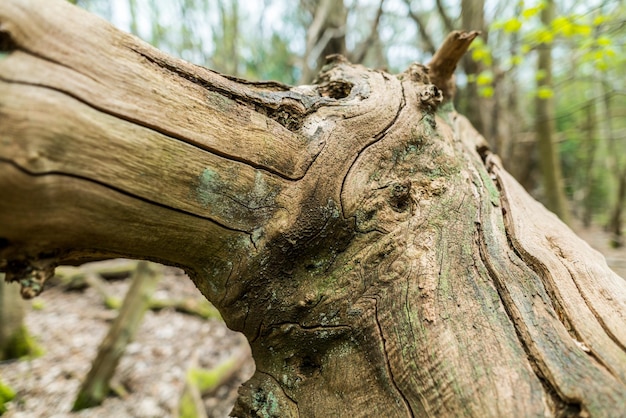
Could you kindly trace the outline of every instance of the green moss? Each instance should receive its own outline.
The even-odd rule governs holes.
[[[185,390],[179,402],[179,418],[194,418],[198,416],[198,412],[196,409],[196,405],[191,394],[189,390]]]
[[[104,305],[105,303],[106,308],[113,310],[119,310],[122,304],[122,299],[117,297],[111,296],[106,296],[104,300]]]
[[[489,176],[485,170],[479,170],[482,181],[484,185],[488,192],[490,202],[497,208],[500,204],[500,194],[496,186]]]
[[[236,106],[236,102],[229,98],[221,94],[214,92],[208,91],[206,97],[209,104],[215,107],[222,112],[227,113],[231,111]]]
[[[219,364],[215,367],[211,369],[194,368],[190,368],[187,373],[187,379],[188,383],[198,388],[201,393],[213,390],[223,381],[222,377],[229,372],[232,368],[236,366],[236,362],[234,357]]]
[[[40,311],[44,309],[45,305],[45,304],[42,300],[38,299],[34,299],[31,303],[31,306],[33,310]]]
[[[2,415],[5,411],[6,413],[6,408],[5,404],[15,398],[15,393],[12,388],[11,388],[0,381],[0,415]]]
[[[93,392],[98,395],[93,396],[89,394],[82,390],[77,397],[72,407],[71,411],[74,412],[100,405],[102,399],[106,398],[106,394],[102,394],[105,390],[108,394],[108,385],[104,385],[100,382]]]
[[[27,357],[38,357],[43,355],[44,350],[40,347],[29,333],[23,324],[8,340],[2,357],[5,359],[13,359]]]

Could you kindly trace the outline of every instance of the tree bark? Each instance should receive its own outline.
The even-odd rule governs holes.
[[[0,61],[0,268],[26,285],[26,295],[35,294],[56,265],[124,255],[183,267],[231,328],[246,334],[256,363],[256,374],[242,386],[233,415],[242,417],[385,416],[621,416],[626,409],[626,282],[606,267],[605,260],[530,196],[509,176],[469,122],[442,101],[441,89],[429,82],[440,74],[416,64],[399,76],[370,70],[335,57],[313,86],[291,87],[273,83],[252,83],[223,76],[170,57],[65,2],[49,0],[13,0],[0,2],[0,44],[6,52]]]

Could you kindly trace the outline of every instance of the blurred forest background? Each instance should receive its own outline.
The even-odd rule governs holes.
[[[404,71],[411,62],[427,63],[446,35],[454,29],[477,30],[483,32],[458,68],[456,108],[468,117],[502,159],[505,166],[531,194],[568,223],[601,226],[610,232],[612,246],[625,245],[623,239],[626,196],[626,57],[624,46],[626,39],[626,9],[623,0],[554,0],[532,1],[484,0],[244,0],[75,0],[79,6],[86,8],[170,54],[226,74],[251,80],[274,80],[289,84],[311,84],[329,53],[342,53],[353,62],[395,73]]]

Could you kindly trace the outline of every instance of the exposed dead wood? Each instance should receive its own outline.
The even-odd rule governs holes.
[[[429,71],[430,81],[440,89],[442,90],[445,101],[451,101],[455,95],[456,87],[454,75],[457,65],[469,47],[472,42],[481,32],[475,31],[467,32],[459,31],[453,31],[447,36],[442,45],[436,52],[428,65]]]
[[[256,364],[256,373],[241,389],[234,416],[517,416],[621,416],[626,409],[626,283],[609,271],[603,259],[524,193],[491,155],[483,138],[449,106],[439,106],[443,96],[450,99],[452,70],[476,33],[456,34],[440,50],[427,69],[417,64],[397,76],[333,59],[313,86],[291,87],[232,79],[169,57],[61,0],[6,0],[0,3],[1,43],[7,52],[0,61],[0,226],[0,268],[19,278],[53,269],[54,265],[121,256],[154,260],[184,268],[230,326],[248,337]]]

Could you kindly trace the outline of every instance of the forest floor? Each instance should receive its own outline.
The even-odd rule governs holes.
[[[77,418],[81,417],[98,418],[145,418],[177,416],[179,401],[184,388],[186,372],[192,361],[205,368],[212,368],[231,357],[245,352],[247,359],[235,377],[208,396],[202,398],[209,418],[227,417],[235,400],[238,386],[252,375],[254,367],[247,343],[242,335],[229,330],[220,319],[205,320],[169,309],[147,312],[133,342],[128,346],[114,378],[130,392],[125,398],[110,397],[100,406],[74,413],[70,411],[81,381],[89,370],[100,344],[117,312],[106,308],[100,293],[91,287],[79,292],[69,292],[58,286],[45,291],[28,310],[26,321],[27,327],[44,351],[44,355],[38,358],[0,363],[0,380],[12,387],[17,393],[16,399],[8,404],[8,411],[2,418]],[[161,299],[202,298],[192,282],[176,269],[167,268],[154,297]],[[626,277],[626,249],[613,249],[608,246],[608,236],[599,228],[574,229],[595,248],[604,254],[610,266],[622,277]],[[107,292],[122,298],[131,282],[127,280],[106,282]]]

